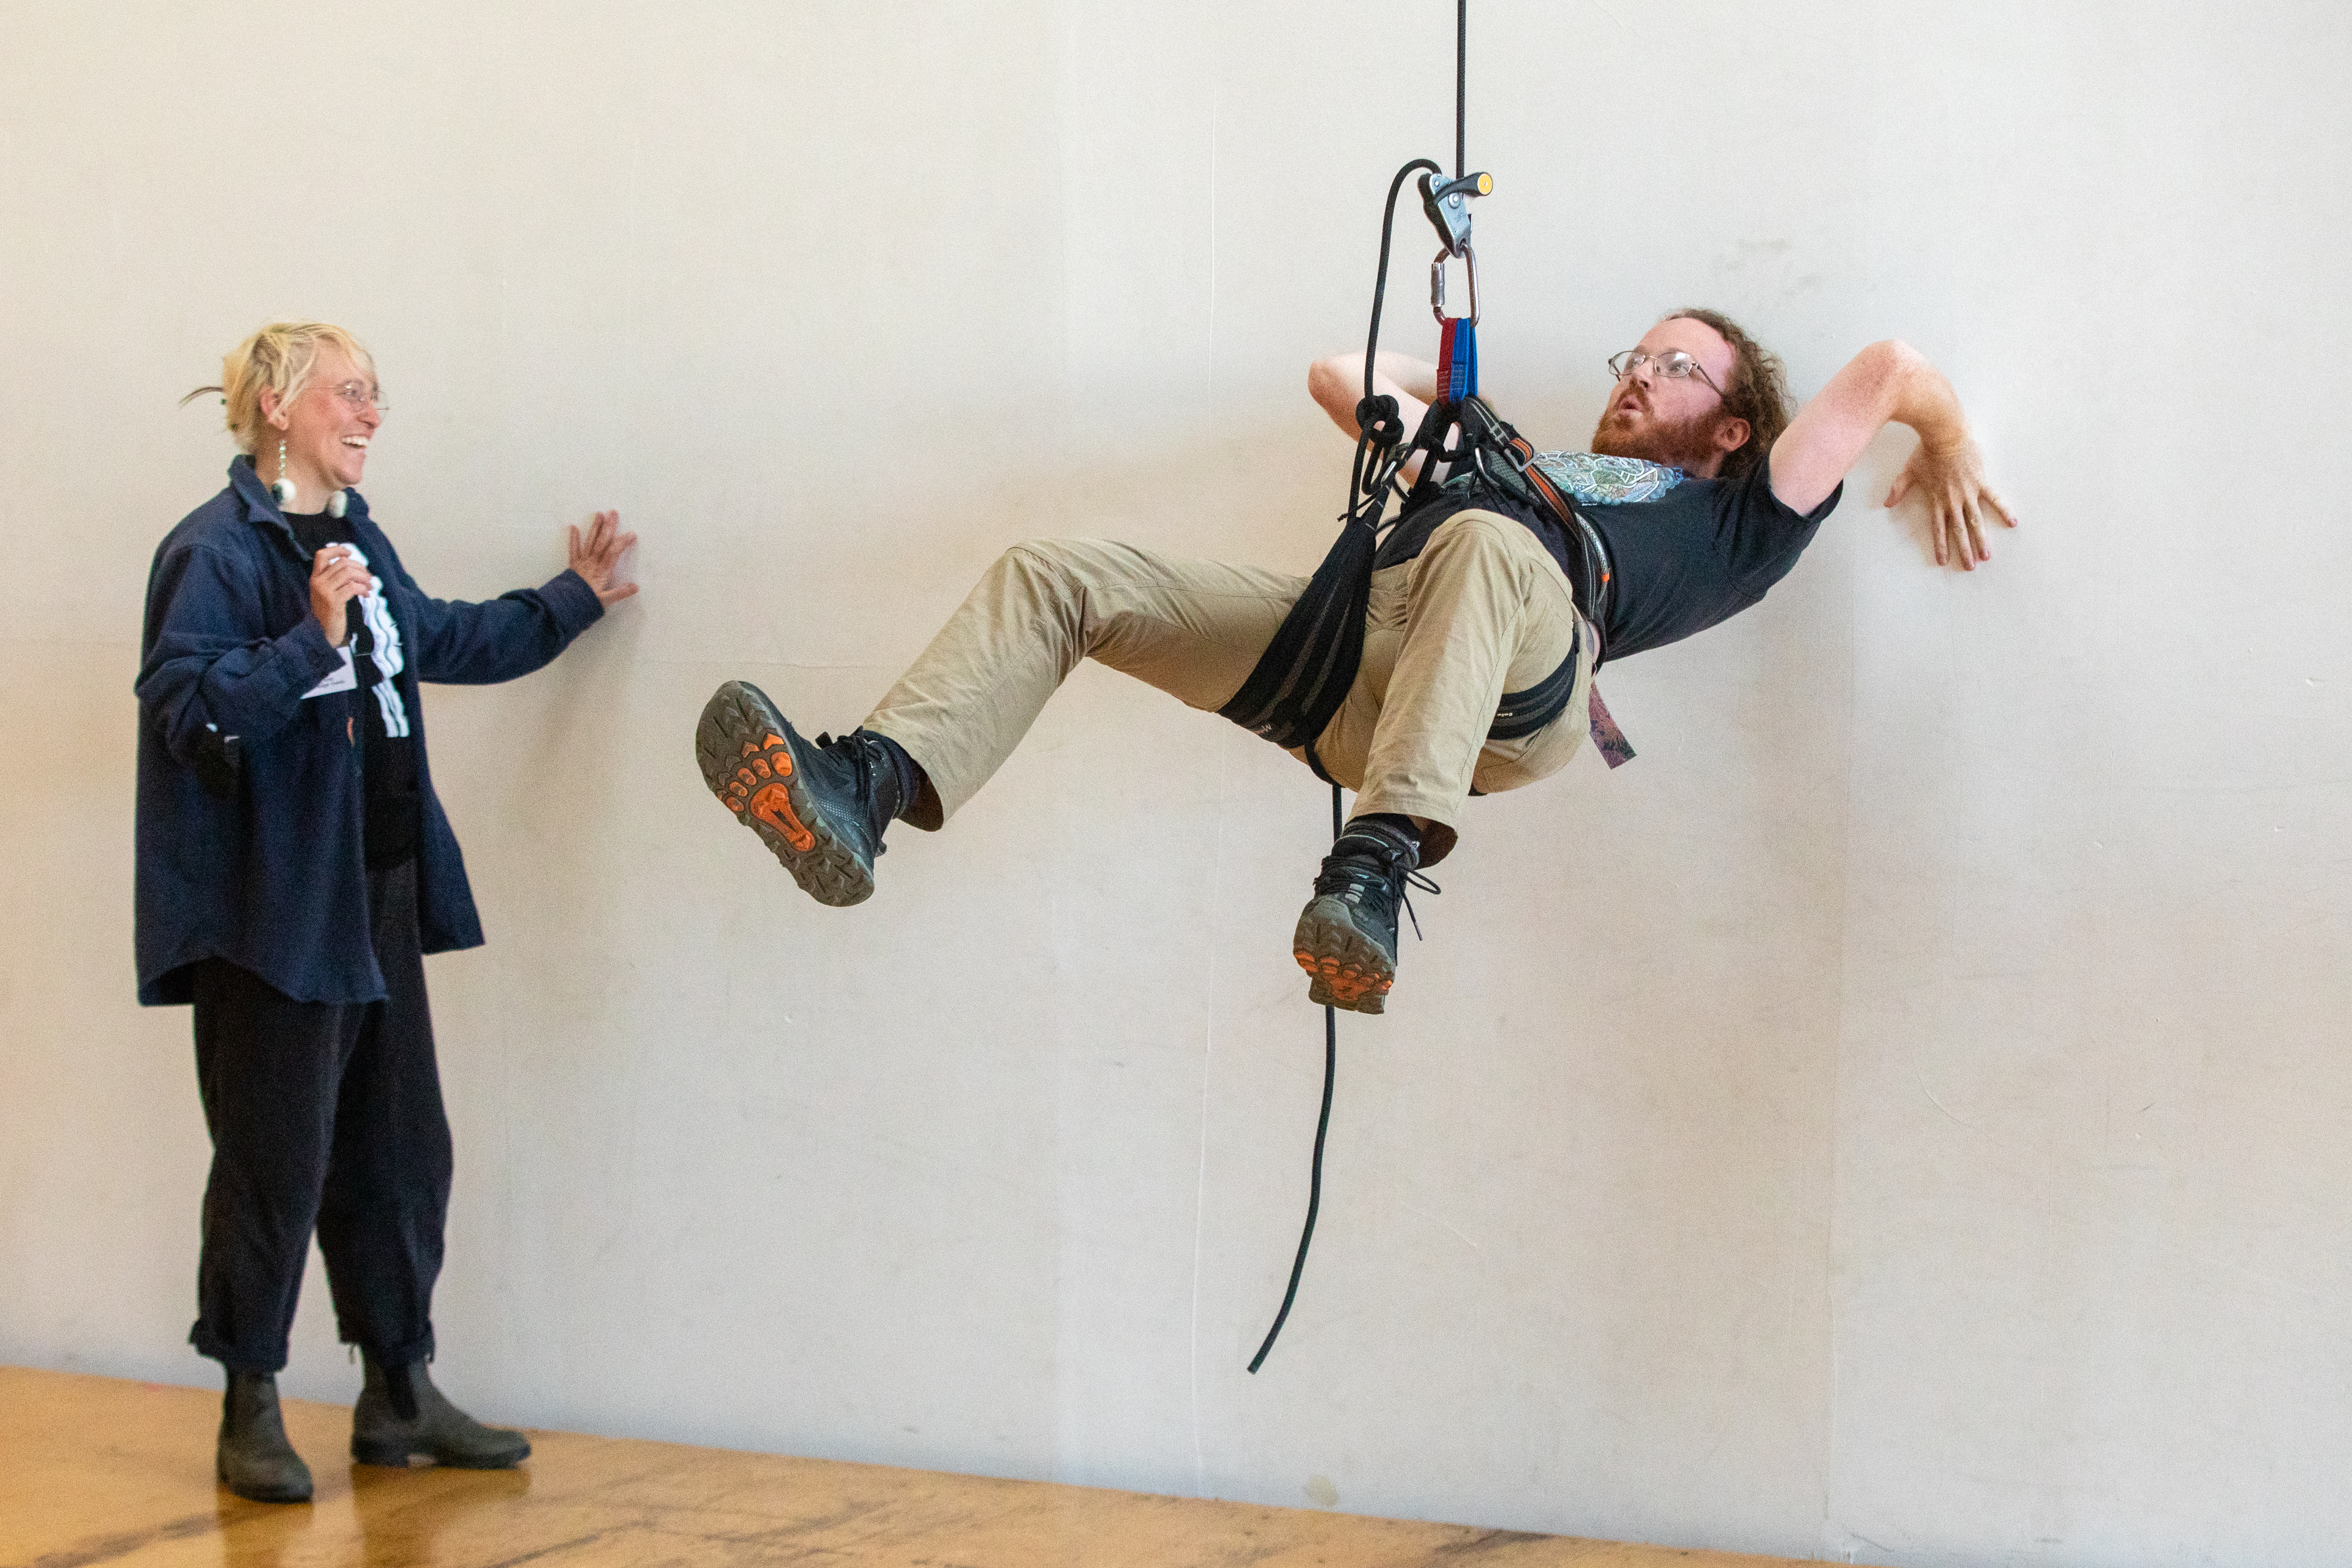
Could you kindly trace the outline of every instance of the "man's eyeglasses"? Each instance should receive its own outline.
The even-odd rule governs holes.
[[[379,413],[388,412],[391,405],[379,388],[356,381],[351,381],[327,389],[355,412],[364,407],[373,407]]]
[[[1638,349],[1621,352],[1605,362],[1614,377],[1621,380],[1633,374],[1644,364],[1650,365],[1656,375],[1665,379],[1683,379],[1696,375],[1721,396],[1726,395],[1696,358],[1683,351],[1672,350],[1654,355]]]

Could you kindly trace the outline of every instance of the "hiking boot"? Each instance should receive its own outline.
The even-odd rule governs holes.
[[[302,1502],[310,1500],[314,1489],[310,1470],[286,1437],[273,1374],[229,1371],[216,1448],[216,1478],[238,1497],[263,1502]]]
[[[371,1357],[364,1357],[364,1384],[353,1411],[352,1459],[362,1464],[404,1468],[415,1458],[427,1458],[445,1467],[478,1469],[509,1468],[529,1456],[531,1447],[523,1433],[484,1426],[454,1405],[431,1383],[423,1363],[387,1368]]]
[[[1415,874],[1419,849],[1410,837],[1379,823],[1360,820],[1349,824],[1324,859],[1314,883],[1314,896],[1300,915],[1294,934],[1294,957],[1310,977],[1309,1002],[1371,1015],[1381,1014],[1396,972],[1398,910],[1409,882],[1434,892],[1436,885]]]
[[[706,783],[719,799],[756,832],[803,890],[824,904],[840,907],[860,903],[874,892],[874,860],[884,849],[881,837],[895,808],[896,776],[883,742],[861,731],[836,739],[822,734],[814,744],[797,733],[764,693],[749,682],[722,683],[706,705],[696,731],[696,753]]]

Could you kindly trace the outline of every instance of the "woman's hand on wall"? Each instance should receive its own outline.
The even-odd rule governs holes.
[[[635,533],[619,531],[617,511],[595,512],[592,528],[584,542],[577,525],[570,527],[569,566],[591,586],[606,608],[639,592],[637,584],[616,582],[619,558],[637,542]]]

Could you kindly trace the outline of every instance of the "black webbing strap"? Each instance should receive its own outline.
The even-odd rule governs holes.
[[[1507,692],[1500,698],[1496,717],[1488,732],[1488,740],[1512,742],[1537,733],[1566,711],[1574,691],[1580,641],[1584,633],[1581,624],[1578,625],[1568,654],[1560,665],[1538,684],[1520,692]]]
[[[1336,541],[1237,692],[1218,710],[1220,714],[1286,750],[1304,748],[1319,778],[1330,782],[1312,747],[1345,699],[1360,668],[1374,563],[1391,482],[1395,471],[1414,450],[1425,453],[1423,474],[1408,499],[1406,510],[1433,490],[1427,474],[1450,456],[1441,444],[1451,421],[1441,416],[1464,405],[1435,405],[1410,446],[1376,454],[1369,466],[1361,448],[1374,435],[1369,428],[1360,441],[1356,497]]]
[[[1360,668],[1377,539],[1374,528],[1351,516],[1240,689],[1218,712],[1285,749],[1311,748],[1350,689]]]

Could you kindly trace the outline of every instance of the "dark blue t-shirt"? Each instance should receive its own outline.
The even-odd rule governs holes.
[[[1667,644],[1706,629],[1756,604],[1790,570],[1842,497],[1842,484],[1809,513],[1801,515],[1772,494],[1768,462],[1759,463],[1742,479],[1689,479],[1653,500],[1583,508],[1611,554],[1615,595],[1603,636],[1612,660]]]
[[[1602,639],[1610,661],[1673,642],[1707,628],[1756,604],[1791,567],[1842,497],[1842,485],[1810,513],[1801,515],[1772,494],[1767,461],[1738,479],[1686,479],[1663,496],[1651,500],[1581,506],[1610,552],[1615,590]],[[1532,529],[1573,582],[1580,573],[1570,561],[1575,543],[1549,515],[1480,484],[1452,482],[1401,519],[1377,553],[1376,566],[1386,567],[1417,557],[1435,526],[1460,510],[1479,508],[1512,516]]]

